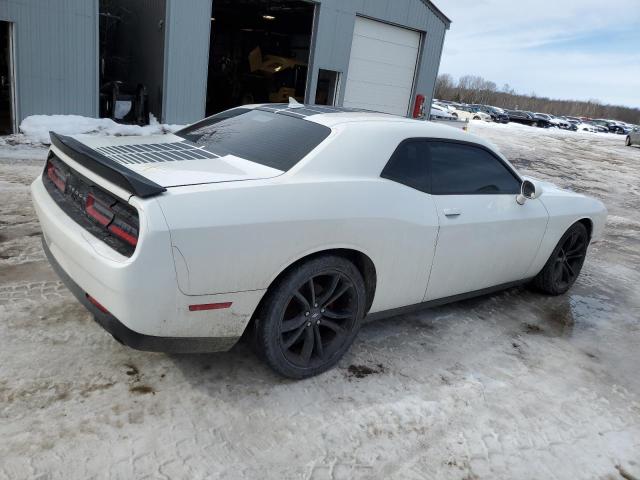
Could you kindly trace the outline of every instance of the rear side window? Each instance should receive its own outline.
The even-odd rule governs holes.
[[[330,128],[310,121],[285,115],[256,110],[236,109],[210,118],[178,132],[177,135],[204,147],[210,152],[222,156],[229,154],[280,170],[287,171],[302,159],[324,140],[331,132]]]
[[[429,142],[431,166],[432,184],[431,193],[435,195],[496,194],[516,194],[520,192],[520,181],[499,159],[484,149],[464,144],[441,142]]]
[[[394,153],[382,172],[381,177],[397,182],[429,194],[430,188],[429,159],[429,143],[423,140],[408,140],[401,143]]]
[[[424,192],[437,195],[516,194],[520,192],[520,180],[503,162],[485,149],[468,144],[421,139],[409,139],[400,144],[381,173],[381,177],[397,182]]]

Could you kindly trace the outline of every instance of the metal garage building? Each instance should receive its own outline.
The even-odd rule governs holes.
[[[188,123],[231,106],[253,102],[285,101],[290,95],[304,102],[358,107],[409,115],[419,93],[431,100],[449,19],[429,0],[173,0],[0,0],[0,133],[15,130],[20,121],[29,115],[62,113],[133,119],[132,109],[124,118],[121,98],[132,100],[124,106],[138,103],[166,123]]]

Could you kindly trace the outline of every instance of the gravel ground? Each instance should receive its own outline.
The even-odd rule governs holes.
[[[523,172],[602,199],[610,213],[605,240],[591,247],[582,276],[569,294],[551,299],[521,288],[366,325],[339,367],[316,378],[294,383],[274,376],[243,344],[224,354],[185,356],[142,353],[121,346],[97,326],[52,273],[41,251],[39,227],[30,202],[28,184],[40,172],[46,150],[32,146],[0,145],[0,478],[76,479],[119,478],[435,479],[640,479],[640,148],[624,148],[622,136],[581,134],[473,122],[472,131],[493,141]]]

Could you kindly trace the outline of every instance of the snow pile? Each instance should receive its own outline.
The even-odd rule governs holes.
[[[14,139],[20,143],[37,143],[50,144],[49,131],[65,135],[88,134],[92,133],[104,135],[125,136],[142,136],[171,133],[184,127],[180,125],[174,125],[160,124],[154,116],[150,115],[150,125],[144,126],[119,124],[108,118],[92,118],[75,115],[33,115],[24,119],[20,125],[20,131],[25,135],[21,142],[18,138]]]

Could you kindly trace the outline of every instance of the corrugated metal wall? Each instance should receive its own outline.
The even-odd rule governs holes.
[[[33,114],[72,113],[97,117],[98,29],[98,0],[0,0],[0,19],[15,22],[15,36],[18,120]],[[439,65],[446,25],[422,0],[317,0],[317,29],[311,61],[310,83],[307,98],[314,99],[319,68],[339,71],[345,78],[348,72],[350,50],[356,14],[404,26],[425,32],[416,85],[416,93],[423,93],[430,102]],[[209,47],[211,0],[167,0],[164,71],[163,121],[171,123],[187,123],[195,121],[204,115]],[[341,104],[344,93],[343,89],[338,97]]]
[[[203,118],[205,109],[206,89],[208,66],[210,29],[212,4],[211,0],[168,0],[165,51],[165,72],[163,120],[169,123],[185,124]]]
[[[312,66],[311,80],[308,90],[311,94],[309,98],[314,98],[317,80],[318,69],[326,69],[341,72],[343,80],[342,87],[348,72],[349,59],[356,14],[410,28],[424,32],[422,50],[419,62],[415,88],[416,93],[422,93],[430,103],[438,71],[446,26],[441,19],[437,16],[420,0],[322,0],[319,9],[318,28]],[[342,88],[338,98],[340,105],[344,95],[344,88]]]
[[[77,114],[89,116],[97,116],[97,78],[98,66],[97,43],[97,0],[0,0],[0,20],[13,22],[16,83],[17,117],[18,121],[32,114]]]
[[[430,103],[438,71],[446,27],[445,23],[422,0],[317,0],[317,30],[307,93],[307,99],[315,98],[318,70],[322,68],[341,72],[344,80],[348,72],[349,59],[356,14],[410,28],[424,32],[422,51],[416,80],[415,91],[424,95]],[[210,23],[211,0],[189,0],[189,8],[180,8],[180,0],[168,0],[170,4],[168,17],[166,74],[165,81],[165,119],[170,122],[181,123],[192,122],[204,116]],[[343,99],[344,88],[338,98],[340,105]]]

